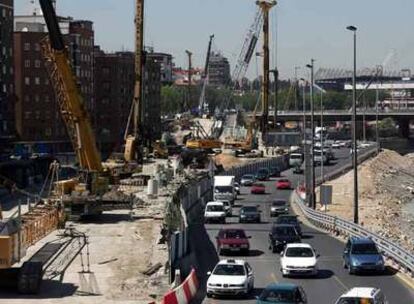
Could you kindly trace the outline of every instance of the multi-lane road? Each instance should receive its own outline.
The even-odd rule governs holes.
[[[414,303],[414,290],[399,278],[391,268],[387,268],[386,274],[378,275],[349,275],[347,271],[343,269],[341,256],[344,244],[340,241],[319,230],[303,225],[304,236],[302,242],[310,243],[320,255],[319,262],[319,275],[315,278],[283,278],[280,271],[279,255],[272,253],[268,248],[268,235],[273,220],[269,217],[270,202],[277,197],[289,200],[292,190],[276,190],[275,183],[276,178],[266,182],[266,195],[250,195],[250,188],[242,188],[242,193],[236,203],[236,207],[233,211],[234,216],[228,219],[224,227],[242,227],[250,237],[251,250],[249,256],[237,257],[248,261],[254,270],[255,278],[255,290],[249,298],[245,299],[217,298],[205,299],[203,303],[255,303],[255,296],[259,295],[262,289],[270,283],[275,282],[291,282],[302,286],[305,290],[310,304],[333,304],[339,296],[352,287],[378,287],[382,289],[391,304],[407,303]],[[262,212],[262,224],[239,224],[237,216],[240,206],[259,205]],[[337,150],[337,160],[335,165],[326,167],[326,171],[339,167],[346,161],[350,161],[349,150]],[[205,226],[212,242],[215,243],[215,237],[218,231],[223,225],[210,224]],[[294,175],[290,169],[282,174],[296,184],[302,179],[303,175]],[[229,257],[220,256],[221,260]],[[319,167],[317,167],[317,174],[319,174]]]

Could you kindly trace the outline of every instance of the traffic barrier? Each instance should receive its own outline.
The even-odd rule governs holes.
[[[197,292],[199,286],[198,279],[196,275],[196,271],[193,269],[183,283],[174,289],[165,294],[163,298],[162,304],[186,304],[190,303],[195,296]]]

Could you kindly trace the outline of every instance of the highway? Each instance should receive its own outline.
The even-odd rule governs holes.
[[[306,292],[309,304],[333,304],[339,296],[352,287],[379,287],[385,294],[390,304],[399,303],[414,303],[414,291],[395,275],[393,269],[388,268],[385,274],[350,276],[342,266],[342,253],[344,244],[338,240],[321,231],[302,225],[304,235],[302,242],[310,243],[320,255],[319,262],[319,274],[317,278],[283,278],[280,272],[279,254],[273,254],[268,248],[268,235],[271,225],[271,220],[269,216],[270,203],[272,199],[281,198],[289,200],[292,190],[276,190],[275,183],[276,178],[266,182],[266,195],[251,195],[249,189],[243,187],[241,194],[236,202],[236,206],[233,210],[233,218],[227,218],[227,224],[223,227],[242,227],[251,238],[250,242],[251,248],[249,256],[241,256],[237,257],[249,262],[255,273],[255,291],[248,299],[213,298],[204,300],[203,303],[255,303],[255,297],[259,295],[264,287],[273,282],[291,282],[302,286]],[[238,224],[238,209],[242,206],[259,205],[262,212],[262,224]],[[349,149],[336,150],[337,162],[334,166],[325,167],[326,172],[342,165],[350,160]],[[208,224],[206,228],[211,240],[215,245],[215,236],[222,225]],[[289,178],[296,185],[302,179],[304,175],[294,175],[290,169],[282,174]],[[316,175],[320,174],[320,167],[316,167]],[[220,259],[229,258],[220,255]]]

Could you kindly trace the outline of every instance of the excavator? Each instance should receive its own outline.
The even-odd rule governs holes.
[[[39,0],[48,30],[48,39],[43,41],[42,46],[43,55],[46,60],[46,64],[55,92],[57,101],[60,111],[79,163],[79,176],[73,179],[58,181],[54,184],[54,191],[55,197],[60,198],[64,197],[65,209],[69,209],[70,215],[80,216],[101,213],[103,206],[103,196],[110,192],[111,173],[103,167],[88,113],[80,92],[71,66],[67,49],[62,36],[54,7],[51,0]],[[119,203],[124,203],[128,200],[118,193],[105,202],[113,206]]]

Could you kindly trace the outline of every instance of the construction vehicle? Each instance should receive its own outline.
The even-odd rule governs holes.
[[[206,150],[219,149],[222,147],[223,143],[219,140],[209,135],[198,121],[194,121],[192,129],[193,130],[191,138],[186,141],[186,147],[190,149],[201,149]]]
[[[115,195],[111,194],[109,199],[105,201],[103,197],[108,194],[110,188],[109,184],[111,180],[110,172],[106,171],[102,166],[100,154],[97,148],[94,134],[86,107],[82,98],[74,76],[54,8],[51,0],[39,0],[48,30],[49,39],[42,42],[42,49],[46,62],[46,66],[49,71],[50,78],[54,88],[61,115],[65,124],[79,163],[79,174],[78,178],[55,182],[54,194],[56,198],[63,201],[68,214],[77,218],[83,215],[100,214],[104,209],[104,204],[110,205],[109,210],[115,209],[118,203],[130,205],[127,198],[118,193]]]

